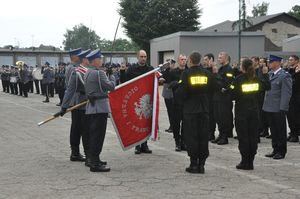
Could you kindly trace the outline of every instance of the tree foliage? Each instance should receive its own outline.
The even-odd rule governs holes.
[[[256,4],[258,5],[253,6],[252,13],[253,17],[266,16],[268,11],[269,3],[263,2],[260,4]]]
[[[72,30],[67,30],[67,31],[64,35],[65,39],[63,43],[65,47],[63,48],[66,50],[78,48],[87,49],[95,49],[99,48],[103,51],[109,51],[113,50],[118,51],[135,51],[137,50],[137,46],[132,42],[127,40],[128,39],[116,39],[114,46],[112,46],[113,42],[114,41],[107,40],[105,39],[101,40],[101,38],[97,35],[95,31],[91,30],[83,24],[80,24],[75,26]]]
[[[95,32],[95,31],[89,29],[89,28],[82,24],[78,24],[80,25],[76,25],[72,30],[68,30],[67,28],[67,32],[64,35],[65,39],[63,42],[65,50],[73,49],[81,47],[81,48],[86,49],[95,49],[99,47],[100,42],[100,38]]]
[[[124,21],[122,25],[125,29],[127,34],[132,40],[135,43],[141,48],[149,51],[150,47],[149,42],[151,39],[169,34],[180,31],[194,31],[199,30],[200,23],[198,20],[201,15],[201,9],[199,9],[197,0],[121,0],[120,5],[121,9],[119,11],[120,15],[123,17]]]
[[[293,6],[291,10],[290,10],[288,14],[297,18],[300,19],[300,6],[298,5],[294,5],[296,6]]]

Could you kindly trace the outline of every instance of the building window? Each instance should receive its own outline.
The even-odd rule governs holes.
[[[273,28],[272,31],[273,33],[277,33],[277,29],[275,28]]]

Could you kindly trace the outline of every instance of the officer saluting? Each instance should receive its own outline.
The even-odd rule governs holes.
[[[106,132],[107,120],[108,114],[110,110],[107,92],[114,90],[115,86],[115,79],[113,75],[107,77],[102,66],[103,64],[102,55],[99,49],[92,51],[92,52],[86,56],[89,60],[90,64],[88,71],[84,74],[85,89],[89,102],[86,107],[86,114],[88,115],[89,125],[89,132],[90,140],[89,145],[90,149],[89,152],[91,161],[90,168],[90,172],[107,172],[111,169],[101,162],[99,156],[101,152]]]
[[[186,172],[193,173],[204,173],[204,168],[205,162],[209,154],[208,144],[209,128],[209,94],[215,90],[215,82],[213,77],[211,73],[205,69],[200,65],[201,57],[200,52],[193,52],[189,57],[190,66],[187,70],[183,71],[181,78],[181,82],[175,94],[180,98],[183,103],[183,111],[184,133],[184,139],[186,143],[187,149],[188,154],[190,158],[190,166],[186,168]]]

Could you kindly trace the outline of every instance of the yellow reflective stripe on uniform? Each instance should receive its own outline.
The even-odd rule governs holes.
[[[230,85],[230,89],[234,89],[235,88],[234,85]]]
[[[190,81],[192,85],[200,85],[207,84],[208,78],[205,76],[192,76],[191,78],[190,76]]]
[[[257,83],[254,83],[250,84],[242,84],[242,92],[249,92],[258,91],[259,89],[259,84]]]
[[[226,73],[226,76],[229,77],[233,77],[233,74],[229,73]]]
[[[182,81],[183,80],[179,80],[178,83],[180,84]]]

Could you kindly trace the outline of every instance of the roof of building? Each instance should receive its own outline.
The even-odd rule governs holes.
[[[206,28],[199,31],[206,32],[234,32],[238,30],[233,30],[233,24],[237,21],[233,21],[227,20],[225,21],[212,26]],[[278,14],[266,15],[268,16],[263,16],[252,18],[246,19],[251,22],[252,26],[256,26],[257,25],[268,21],[268,20],[272,19],[281,15],[287,15],[293,18],[295,17],[289,15],[285,13],[276,13]]]

